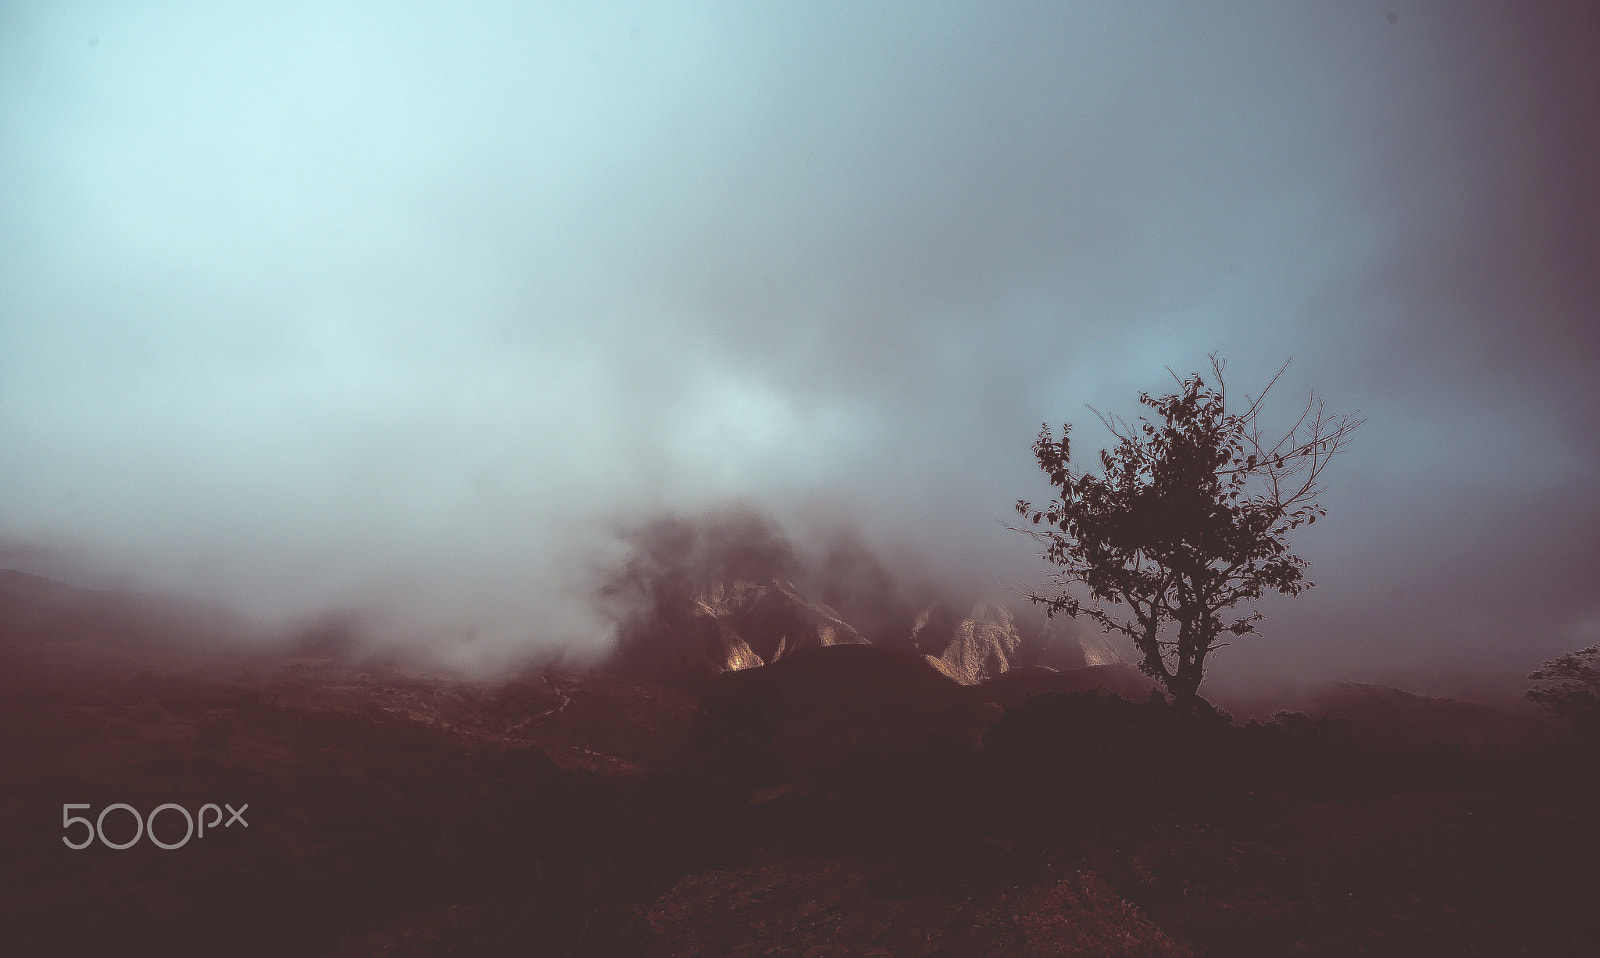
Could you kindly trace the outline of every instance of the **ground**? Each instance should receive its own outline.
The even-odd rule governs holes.
[[[130,647],[103,653],[10,623],[0,646],[0,860],[0,927],[12,955],[974,955],[1592,955],[1600,952],[1592,911],[1600,800],[1593,756],[1556,742],[1484,735],[1479,712],[1473,740],[1499,742],[1500,751],[1352,740],[1349,727],[1301,720],[1180,732],[1160,707],[1087,692],[985,701],[983,692],[931,682],[919,662],[821,660],[695,692],[586,672],[532,671],[492,685],[325,657],[161,657]],[[144,814],[164,803],[248,805],[246,826],[216,827],[171,852],[143,840],[126,850],[65,848],[62,805],[126,803]],[[110,842],[133,837],[132,816],[116,810],[103,823]],[[166,813],[156,828],[165,842],[182,838],[182,816]]]

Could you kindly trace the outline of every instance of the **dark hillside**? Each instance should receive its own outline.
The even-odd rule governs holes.
[[[1331,704],[1344,718],[1286,714],[1271,722],[1237,725],[1216,714],[1186,725],[1164,704],[1107,693],[1149,689],[1128,667],[1009,670],[979,686],[960,685],[921,655],[861,644],[802,648],[765,667],[722,673],[689,690],[603,672],[529,671],[495,683],[471,682],[351,658],[347,642],[227,655],[204,643],[204,616],[174,623],[179,642],[163,639],[162,607],[11,576],[0,599],[0,818],[0,919],[7,955],[524,955],[1011,954],[1240,955],[1595,954],[1584,875],[1600,854],[1595,766],[1570,750],[1514,746],[1461,752],[1416,729],[1493,728],[1491,715],[1386,689],[1344,688]],[[145,815],[167,802],[195,811],[208,802],[244,807],[248,826],[216,827],[170,851],[141,838],[126,850],[65,848],[86,826],[62,827],[64,803],[88,803],[90,818],[120,802]],[[133,840],[131,813],[113,809],[102,825],[109,842]],[[182,815],[169,809],[153,826],[164,842],[182,839]],[[1369,737],[1389,727],[1398,733],[1378,748]]]
[[[1049,692],[1067,693],[1103,690],[1133,701],[1144,701],[1156,686],[1154,682],[1131,666],[1119,663],[1112,665],[1090,666],[1058,671],[1043,667],[1023,667],[1010,669],[984,682],[981,688],[987,698],[1009,708],[1022,708],[1029,697]]]
[[[996,716],[974,691],[955,682],[916,655],[865,645],[852,645],[804,650],[765,668],[724,673],[705,692],[708,711],[734,722],[739,708],[764,712],[770,725],[772,747],[783,768],[795,773],[838,758],[851,748],[909,742],[919,736],[942,734],[976,734]]]

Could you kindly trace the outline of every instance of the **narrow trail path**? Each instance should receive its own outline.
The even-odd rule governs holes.
[[[531,723],[561,713],[571,704],[572,700],[561,688],[545,678],[545,683],[560,697],[561,701],[559,705],[540,713],[528,716],[506,729],[502,734],[508,735],[521,730]]]

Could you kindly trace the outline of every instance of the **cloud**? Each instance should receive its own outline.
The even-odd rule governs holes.
[[[1280,402],[1293,407],[1308,388],[1373,420],[1333,479],[1322,576],[1353,629],[1388,637],[1352,650],[1302,604],[1274,612],[1302,651],[1273,667],[1388,661],[1401,641],[1377,593],[1332,573],[1366,566],[1429,582],[1399,545],[1444,536],[1435,505],[1471,498],[1490,527],[1519,542],[1532,579],[1565,583],[1557,604],[1592,622],[1597,609],[1560,563],[1593,561],[1554,546],[1570,497],[1592,497],[1596,473],[1596,248],[1594,14],[1581,4],[1409,4],[1289,6],[966,5],[864,11],[857,5],[476,5],[460,10],[355,3],[136,7],[67,3],[7,11],[0,55],[0,449],[0,538],[73,555],[89,573],[224,598],[286,621],[357,606],[419,642],[474,640],[484,650],[601,646],[609,625],[587,608],[588,570],[619,555],[616,527],[743,497],[804,538],[811,524],[850,526],[874,555],[913,556],[935,576],[984,592],[1038,574],[1026,542],[998,527],[1015,498],[1044,492],[1026,451],[1040,420],[1088,422],[1083,403],[1118,412],[1220,349],[1239,389],[1255,388],[1293,354]],[[1519,633],[1510,607],[1485,611],[1484,644],[1508,662],[1544,656],[1572,637],[1553,620]],[[1444,627],[1406,631],[1407,660],[1454,654]],[[1496,546],[1472,541],[1462,579],[1493,577]]]

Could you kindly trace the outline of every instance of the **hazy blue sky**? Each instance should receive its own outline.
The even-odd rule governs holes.
[[[744,496],[798,533],[852,523],[884,553],[985,590],[1034,581],[1040,567],[1028,540],[999,528],[1015,499],[1048,494],[1027,449],[1042,420],[1078,422],[1081,443],[1101,438],[1083,403],[1118,412],[1221,350],[1237,390],[1254,389],[1292,355],[1276,408],[1288,414],[1309,389],[1371,421],[1330,475],[1329,518],[1300,539],[1319,589],[1268,609],[1267,634],[1224,652],[1218,671],[1339,675],[1458,666],[1516,670],[1600,636],[1600,20],[1592,3],[722,4],[80,3],[57,0],[0,7],[0,559],[228,600],[289,617],[350,605],[386,610],[386,628],[418,638],[475,633],[484,647],[603,640],[584,598],[590,563],[614,553],[617,524]]]

